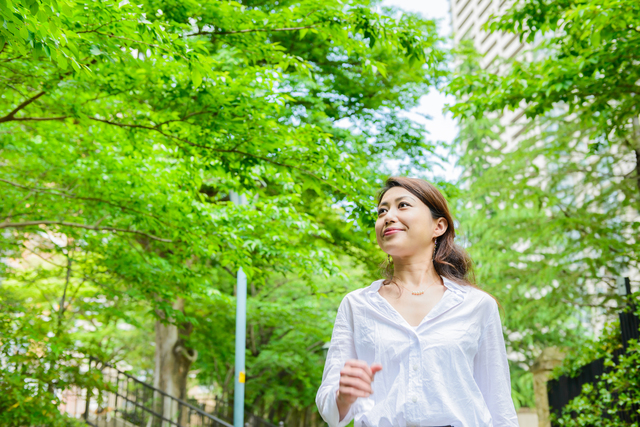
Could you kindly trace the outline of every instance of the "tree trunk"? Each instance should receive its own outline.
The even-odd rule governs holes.
[[[536,410],[538,417],[538,427],[551,427],[547,385],[548,378],[552,370],[557,366],[561,364],[565,355],[556,347],[548,347],[543,350],[534,363],[531,368],[534,382],[534,392],[536,404]]]
[[[192,324],[187,322],[180,325],[172,323],[163,323],[160,318],[155,325],[156,340],[155,353],[154,387],[173,397],[186,400],[187,394],[187,380],[190,366],[197,359],[197,351],[186,347],[185,341],[191,333],[193,328]],[[188,411],[184,410],[180,414],[180,408],[176,401],[165,396],[156,396],[156,412],[161,413],[164,418],[176,421],[183,425],[187,424]],[[184,299],[179,298],[171,305],[175,310],[179,310],[184,313]],[[164,421],[163,426],[170,424]]]

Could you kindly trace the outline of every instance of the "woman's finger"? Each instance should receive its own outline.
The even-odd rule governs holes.
[[[375,363],[371,365],[372,377],[372,382],[376,373],[382,370],[383,368],[381,364]]]
[[[370,376],[369,377],[373,378],[373,373],[367,362],[361,360],[353,359],[349,359],[345,364],[345,366],[350,365],[348,366],[357,367],[363,369],[366,374]]]
[[[358,378],[352,377],[345,376],[341,377],[339,382],[340,386],[347,386],[359,389],[359,390],[364,391],[371,394],[373,391],[370,384]]]
[[[357,397],[367,397],[371,394],[364,391],[351,387],[339,387],[339,392],[341,395]]]
[[[372,378],[360,367],[344,367],[340,372],[341,376],[347,376],[359,378],[363,381],[367,383],[371,383]]]

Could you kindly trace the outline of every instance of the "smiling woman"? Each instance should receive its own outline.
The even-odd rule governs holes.
[[[346,295],[339,307],[322,381],[315,400],[321,415],[331,427],[344,426],[354,419],[356,427],[373,426],[379,427],[392,426],[509,427],[518,425],[510,390],[510,381],[504,340],[496,301],[469,280],[471,261],[465,251],[454,243],[455,231],[445,198],[433,185],[423,180],[393,177],[388,179],[378,198],[378,218],[375,226],[378,245],[393,260],[387,267],[387,277]]]
[[[400,177],[392,177],[387,180],[378,197],[378,219],[376,223],[376,234],[379,247],[389,255],[389,261],[401,262],[409,254],[418,259],[427,259],[427,252],[432,252],[433,270],[439,274],[464,285],[476,287],[473,275],[471,259],[463,249],[454,243],[455,233],[454,224],[445,198],[435,186],[425,180]],[[389,239],[385,236],[394,229],[406,229],[407,239]],[[384,269],[385,285],[393,282],[393,263],[389,262]]]

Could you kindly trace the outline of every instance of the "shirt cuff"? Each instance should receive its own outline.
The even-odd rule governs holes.
[[[343,419],[339,421],[340,416],[338,407],[336,399],[337,396],[338,388],[334,388],[327,396],[328,401],[326,403],[325,407],[327,411],[324,415],[325,420],[330,427],[344,427],[349,424],[354,417],[356,412],[357,401],[352,404],[349,410]]]

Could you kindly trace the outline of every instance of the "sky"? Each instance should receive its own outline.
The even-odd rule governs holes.
[[[425,135],[428,140],[451,142],[457,134],[457,128],[450,114],[443,115],[443,109],[446,103],[453,101],[433,88],[430,93],[421,98],[419,106],[406,112],[407,116],[416,122],[425,124],[429,134]],[[438,25],[441,35],[448,37],[451,33],[451,18],[449,10],[450,4],[448,0],[384,0],[382,4],[386,6],[395,6],[407,11],[419,13],[425,17],[439,20]],[[433,174],[427,173],[425,177],[429,179],[434,175],[449,182],[455,181],[461,173],[460,168],[454,168],[454,159],[450,159],[449,163],[443,164],[442,168],[434,168]],[[423,115],[431,116],[431,120],[426,120]]]

